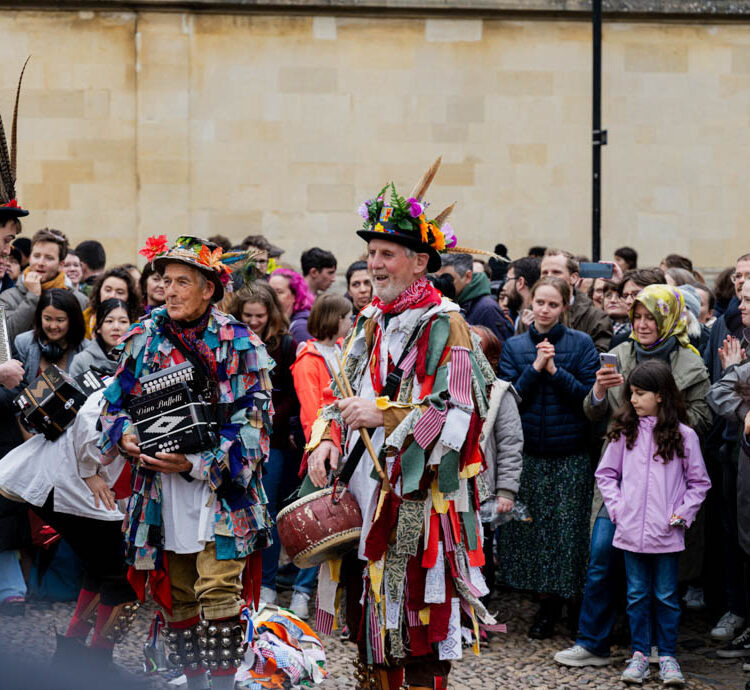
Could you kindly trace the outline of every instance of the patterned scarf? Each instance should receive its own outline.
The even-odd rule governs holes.
[[[176,338],[188,350],[196,354],[206,367],[204,373],[212,381],[217,381],[217,363],[213,352],[204,341],[202,337],[207,327],[211,313],[210,307],[199,320],[185,324],[177,322],[170,318],[166,322],[165,327],[169,334]]]
[[[630,338],[637,342],[646,352],[654,350],[660,346],[673,335],[681,347],[689,349],[697,354],[697,350],[691,345],[687,331],[687,313],[683,296],[677,288],[666,285],[648,285],[637,296],[630,310],[629,318],[632,325],[635,312],[635,305],[639,303],[643,305],[656,321],[658,339],[653,344],[646,346],[640,343],[634,329],[631,333]]]
[[[379,297],[375,296],[372,303],[385,314],[393,315],[401,313],[409,309],[440,305],[441,301],[441,294],[424,276],[413,283],[408,287],[394,300],[386,305]]]

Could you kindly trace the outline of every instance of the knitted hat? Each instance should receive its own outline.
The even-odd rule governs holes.
[[[15,188],[16,178],[17,146],[17,117],[22,78],[29,59],[28,57],[22,68],[17,87],[10,137],[10,149],[9,151],[2,119],[0,116],[0,223],[4,223],[11,219],[27,216],[29,212],[18,205]]]

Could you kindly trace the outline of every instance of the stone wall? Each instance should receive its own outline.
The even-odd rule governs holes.
[[[445,162],[429,196],[436,207],[458,200],[453,224],[462,243],[487,248],[503,240],[517,257],[531,244],[561,245],[587,254],[590,250],[590,27],[582,21],[332,15],[6,11],[0,15],[0,108],[8,122],[18,68],[31,53],[20,109],[19,200],[35,211],[25,224],[29,231],[48,224],[66,231],[75,242],[88,237],[101,238],[115,261],[132,261],[145,236],[156,233],[226,234],[236,239],[259,231],[289,250],[285,258],[296,264],[302,248],[315,244],[334,250],[343,265],[364,249],[352,232],[358,224],[357,205],[391,179],[405,192],[436,154]],[[702,266],[723,266],[747,248],[749,194],[746,185],[750,146],[750,26],[742,23],[619,22],[605,25],[603,114],[610,141],[603,154],[603,252],[631,243],[652,263],[671,250],[690,254]]]

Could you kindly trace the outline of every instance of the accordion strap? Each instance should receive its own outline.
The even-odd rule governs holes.
[[[210,402],[215,402],[214,388],[214,384],[210,379],[208,373],[208,366],[198,354],[186,347],[184,343],[167,328],[164,328],[164,335],[193,366],[195,368],[198,380],[198,384],[203,391],[209,393]]]

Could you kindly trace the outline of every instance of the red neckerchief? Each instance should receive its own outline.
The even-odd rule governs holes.
[[[441,293],[424,276],[413,283],[408,287],[394,300],[386,305],[379,297],[375,296],[372,302],[373,305],[381,310],[385,314],[399,314],[408,309],[419,308],[438,305],[441,303]]]
[[[442,294],[423,276],[413,283],[394,300],[386,305],[376,296],[373,300],[373,305],[381,310],[384,314],[393,315],[401,314],[408,309],[414,309],[435,306],[441,304]],[[382,338],[382,330],[379,324],[376,324],[373,342],[372,355],[370,361],[370,373],[375,393],[380,396],[384,386],[380,374],[380,350]],[[388,354],[388,374],[393,370],[394,364]]]

